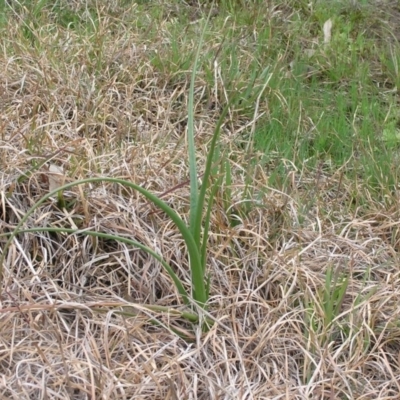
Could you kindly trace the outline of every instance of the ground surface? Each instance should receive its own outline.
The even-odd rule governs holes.
[[[207,269],[211,276],[208,316],[216,322],[208,332],[177,315],[148,309],[146,305],[186,310],[163,265],[144,252],[116,241],[57,232],[20,233],[6,250],[6,236],[0,237],[3,260],[0,320],[0,396],[6,399],[400,399],[400,242],[398,194],[398,61],[398,2],[359,3],[273,2],[248,2],[245,9],[239,2],[222,2],[213,12],[205,37],[195,91],[195,127],[199,169],[202,173],[210,142],[221,108],[235,95],[241,98],[229,108],[220,139],[219,159],[225,168],[211,215]],[[78,1],[43,1],[34,6],[17,2],[3,5],[0,89],[0,231],[9,234],[34,202],[62,183],[97,176],[119,177],[139,184],[161,197],[186,221],[189,210],[187,124],[190,71],[209,7],[200,8],[196,2],[110,2]],[[154,249],[171,265],[187,289],[191,285],[186,246],[171,220],[136,192],[112,183],[75,186],[58,198],[47,199],[28,219],[24,227],[86,228],[131,238]],[[328,18],[334,21],[330,41],[322,31]]]

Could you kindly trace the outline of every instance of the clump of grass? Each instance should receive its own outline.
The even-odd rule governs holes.
[[[261,99],[261,114],[254,132],[255,148],[265,153],[263,161],[272,166],[271,173],[284,169],[279,160],[289,160],[299,167],[314,170],[322,163],[333,170],[346,165],[344,173],[351,178],[360,177],[368,182],[375,191],[384,186],[394,187],[396,180],[389,177],[398,175],[398,171],[394,171],[392,161],[398,146],[397,121],[392,108],[393,101],[388,86],[396,87],[396,57],[391,45],[376,39],[382,23],[377,17],[371,4],[359,3],[351,5],[341,2],[327,5],[323,2],[307,3],[298,1],[283,9],[271,7],[269,11],[272,18],[267,21],[254,17],[251,27],[257,34],[255,40],[247,40],[254,56],[250,61],[253,67],[243,69],[256,76],[261,76],[263,66],[272,65],[273,75],[268,87]],[[244,82],[250,82],[252,78],[240,73],[239,65],[243,66],[245,62],[238,57],[237,50],[233,50],[229,59],[232,64],[224,69],[236,74],[235,79],[226,80],[240,87]],[[235,28],[241,30],[244,36],[250,34],[244,21],[251,10],[237,15]],[[333,21],[332,38],[328,44],[324,44],[323,25],[329,19]],[[261,88],[262,82],[255,80],[256,86]],[[275,21],[277,27],[271,26],[271,21]],[[386,69],[387,78],[381,75]],[[251,105],[255,101],[249,97]],[[392,110],[388,116],[388,107]],[[386,175],[387,170],[393,171]]]

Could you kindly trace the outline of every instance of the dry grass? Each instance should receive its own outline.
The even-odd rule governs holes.
[[[179,306],[179,299],[166,272],[145,253],[114,242],[57,234],[18,235],[6,259],[0,311],[0,398],[13,399],[400,399],[400,302],[399,216],[397,193],[381,201],[368,197],[369,190],[336,174],[291,170],[291,184],[285,193],[268,187],[268,175],[257,166],[252,172],[250,192],[262,207],[252,207],[235,227],[231,226],[219,197],[212,218],[208,268],[212,277],[210,313],[217,323],[207,334],[172,316],[150,314],[141,304]],[[151,65],[149,54],[163,44],[145,43],[135,29],[117,32],[112,36],[101,34],[101,69],[96,64],[96,43],[70,31],[42,32],[40,50],[30,45],[12,20],[8,27],[13,42],[2,41],[0,62],[1,130],[0,152],[1,172],[0,229],[5,232],[14,226],[27,209],[49,189],[49,164],[62,166],[67,180],[103,175],[127,178],[161,195],[184,217],[188,212],[188,175],[185,136],[187,82],[176,83]],[[130,237],[158,250],[186,282],[190,283],[184,243],[169,220],[137,194],[111,185],[77,189],[66,194],[66,200],[75,202],[60,210],[55,199],[41,208],[30,221],[30,226],[89,227]],[[232,205],[240,209],[247,181],[247,156],[235,146],[242,125],[252,122],[232,120],[225,126],[222,141],[232,161],[233,188]],[[334,321],[326,321],[324,298],[325,277],[328,268],[349,278],[348,287]],[[205,156],[217,114],[200,101],[195,112],[200,165]],[[188,336],[185,341],[167,327],[174,326]],[[355,193],[367,200],[364,205],[353,204]],[[31,176],[18,184],[17,179],[31,169]],[[148,322],[153,315],[160,321],[159,327]],[[198,98],[206,88],[199,79]],[[104,32],[111,21],[102,21]]]

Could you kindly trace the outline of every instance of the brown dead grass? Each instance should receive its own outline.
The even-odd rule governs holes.
[[[353,193],[365,190],[339,176],[292,170],[290,191],[282,192],[268,188],[268,176],[261,168],[255,169],[251,188],[261,207],[253,207],[235,227],[231,227],[219,197],[212,216],[208,269],[211,275],[210,315],[217,322],[207,334],[173,316],[152,314],[140,305],[147,304],[179,307],[180,301],[170,279],[161,266],[144,253],[115,242],[57,234],[19,235],[6,257],[0,314],[0,394],[7,399],[400,399],[400,325],[399,214],[396,195],[382,203],[372,200],[365,206],[351,207]],[[94,42],[83,42],[71,32],[58,31],[60,46],[55,48],[54,37],[43,35],[41,49],[34,49],[20,37],[16,26],[10,24],[12,43],[3,42],[0,59],[1,133],[0,151],[1,173],[1,231],[9,231],[34,202],[49,190],[49,164],[61,166],[68,181],[95,175],[123,177],[160,194],[185,219],[188,212],[188,176],[185,137],[187,82],[171,85],[168,77],[153,68],[148,57],[152,47],[133,32],[102,38],[103,67],[97,70],[90,52]],[[159,251],[185,282],[190,283],[185,245],[174,227],[164,215],[156,212],[142,197],[123,188],[106,185],[77,188],[65,195],[76,202],[67,210],[58,208],[55,200],[47,203],[29,220],[29,226],[84,227],[131,237]],[[349,285],[340,312],[331,326],[324,324],[322,291],[328,266],[349,276]],[[241,125],[232,121],[225,126],[222,139],[233,161],[233,205],[240,208],[245,188],[246,158],[234,145]],[[196,112],[196,131],[201,166],[217,115],[198,104]],[[183,340],[167,328],[171,325],[185,332],[189,340]],[[17,184],[17,179],[38,164],[27,180]],[[160,323],[159,327],[148,323],[154,315]],[[199,80],[198,99],[205,88]]]

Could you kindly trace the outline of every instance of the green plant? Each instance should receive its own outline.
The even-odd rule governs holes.
[[[337,328],[340,327],[338,320],[341,314],[343,302],[348,289],[349,277],[345,274],[333,270],[333,267],[329,266],[326,272],[325,283],[323,287],[319,290],[315,300],[307,302],[310,308],[307,311],[307,315],[306,319],[309,323],[308,330],[319,336],[319,342],[325,344],[333,340],[338,332]]]
[[[0,260],[0,284],[3,276],[3,265],[9,246],[17,234],[28,232],[60,232],[72,234],[82,234],[114,240],[135,246],[148,253],[161,263],[170,276],[185,304],[191,306],[193,310],[206,309],[209,295],[209,279],[206,275],[207,249],[208,232],[213,199],[221,179],[215,181],[206,200],[207,189],[210,187],[209,182],[216,169],[213,165],[214,155],[221,127],[230,104],[229,102],[222,112],[216,126],[211,142],[202,183],[199,189],[194,136],[194,94],[195,80],[205,28],[204,28],[195,57],[189,92],[188,117],[188,135],[190,182],[190,218],[188,224],[169,206],[159,198],[137,184],[121,179],[109,177],[99,177],[80,180],[62,186],[46,194],[29,209],[11,234],[4,234],[10,236],[3,250]],[[188,252],[191,275],[191,294],[187,291],[179,278],[168,263],[159,255],[148,247],[134,240],[115,235],[86,230],[46,227],[27,228],[23,227],[35,210],[53,196],[57,195],[60,200],[64,191],[78,185],[105,182],[123,185],[139,192],[160,209],[166,213],[175,224],[183,238]],[[199,314],[195,312],[182,312],[181,316],[191,322],[199,322]],[[147,306],[153,310],[173,311],[166,308]],[[211,321],[207,319],[202,328],[207,329]]]
[[[333,266],[328,266],[326,273],[324,286],[319,289],[316,296],[306,292],[305,299],[305,311],[304,315],[305,329],[304,333],[309,346],[308,350],[315,355],[321,349],[336,341],[340,341],[340,334],[345,330],[348,323],[348,317],[343,315],[342,307],[347,292],[349,281],[349,276],[342,272],[338,271],[334,271]],[[311,363],[305,358],[304,369],[304,381],[309,382],[315,369],[315,365]]]

